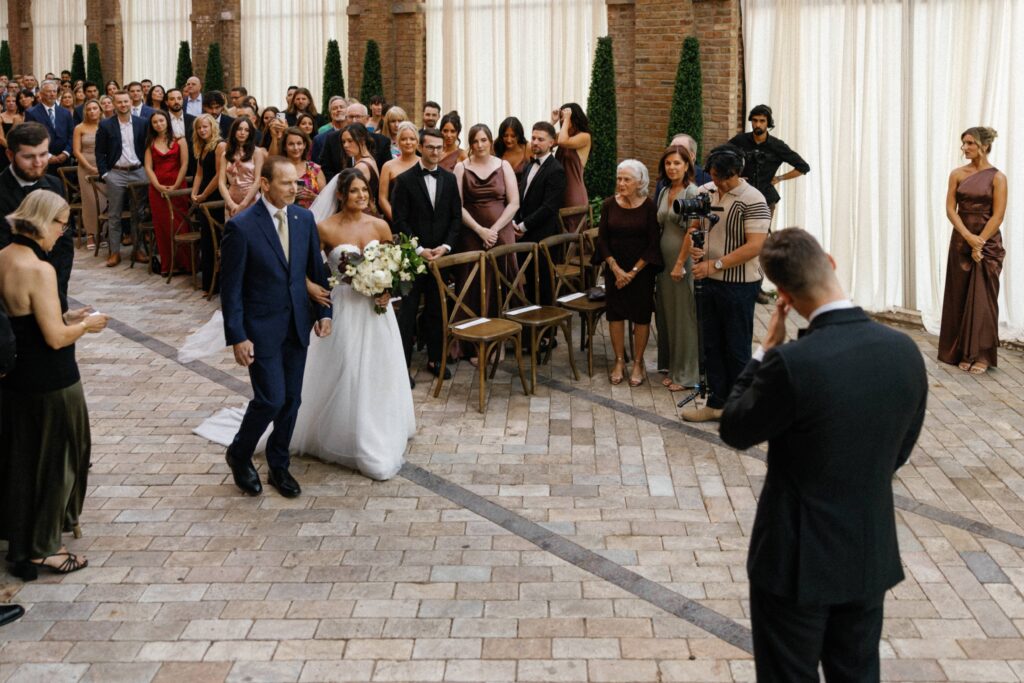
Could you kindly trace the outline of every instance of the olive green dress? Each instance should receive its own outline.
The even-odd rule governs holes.
[[[668,198],[669,192],[667,187],[658,198],[657,214],[662,230],[660,245],[665,268],[657,275],[655,305],[657,340],[657,366],[659,370],[668,370],[668,376],[676,385],[691,386],[696,384],[698,377],[697,325],[693,285],[692,260],[688,258],[685,264],[686,275],[679,283],[673,280],[670,274],[676,262],[685,234],[678,222],[679,215],[673,211]],[[692,183],[675,198],[693,198],[697,193],[697,186]]]

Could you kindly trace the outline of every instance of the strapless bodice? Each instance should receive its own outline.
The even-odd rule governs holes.
[[[346,254],[362,254],[362,249],[354,244],[339,244],[330,251],[327,256],[327,261],[333,275],[338,276],[343,275],[339,271],[341,261]],[[373,240],[365,246],[377,244],[379,240]]]

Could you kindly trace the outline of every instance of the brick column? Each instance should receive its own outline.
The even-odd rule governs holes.
[[[606,0],[608,16],[608,34],[612,39],[616,97],[617,125],[617,145],[618,153],[621,158],[628,158],[634,155],[636,131],[635,123],[636,97],[636,86],[634,70],[635,62],[635,0]]]
[[[380,48],[382,77],[385,97],[388,101],[401,106],[413,120],[418,120],[418,115],[425,98],[425,68],[426,52],[424,0],[411,0],[404,2],[393,2],[389,0],[355,0],[348,6],[349,24],[349,42],[347,92],[350,96],[358,97],[362,83],[362,69],[368,40],[375,40]]]
[[[87,0],[86,11],[86,38],[85,55],[88,60],[88,43],[95,43],[99,46],[102,71],[105,80],[115,79],[123,85],[123,35],[121,17],[120,0]],[[100,82],[100,93],[105,93],[104,84]]]
[[[8,31],[13,71],[23,75],[32,71],[33,34],[31,26],[31,0],[10,0],[8,6]],[[41,79],[42,75],[40,74],[36,77]]]
[[[209,45],[217,41],[220,45],[225,87],[229,88],[241,81],[240,0],[193,0],[191,19],[192,27],[192,37],[191,44],[193,67],[196,75],[205,80],[205,74]]]
[[[394,64],[392,47],[393,21],[391,2],[384,0],[357,0],[348,6],[349,24],[349,71],[347,91],[350,96],[358,97],[362,83],[362,73],[367,41],[373,39],[379,44],[381,60],[381,71],[385,97],[390,101],[395,102]]]
[[[726,142],[742,129],[745,117],[744,108],[741,18],[738,0],[693,0],[695,19],[700,46],[704,96],[704,149],[709,150],[713,147]]]

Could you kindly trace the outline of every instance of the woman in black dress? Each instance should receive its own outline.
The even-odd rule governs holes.
[[[194,205],[221,200],[218,183],[219,172],[218,161],[223,156],[220,152],[227,144],[220,138],[219,127],[214,118],[208,114],[201,114],[193,124],[193,148],[197,161],[191,198]],[[212,281],[216,258],[212,234],[212,227],[208,223],[205,214],[201,212],[200,258],[203,290],[209,292]],[[213,212],[215,219],[223,223],[225,211],[221,208]]]
[[[606,316],[609,324],[609,334],[615,354],[615,363],[609,379],[612,384],[620,384],[624,378],[624,335],[626,319],[633,323],[633,365],[629,382],[632,387],[641,386],[646,376],[643,355],[649,338],[651,317],[654,309],[655,274],[661,269],[660,230],[655,203],[648,197],[649,175],[645,166],[636,159],[627,159],[619,164],[616,177],[616,195],[603,203],[594,257],[605,263]]]
[[[13,566],[10,572],[26,581],[34,580],[41,568],[60,574],[76,571],[88,565],[86,558],[70,553],[61,541],[62,532],[79,532],[79,518],[84,500],[91,443],[87,410],[75,356],[75,342],[86,333],[103,330],[108,318],[84,308],[62,314],[58,295],[56,273],[45,257],[67,227],[71,209],[61,196],[43,189],[28,194],[16,211],[7,217],[13,234],[11,243],[0,252],[0,294],[16,338],[17,358],[15,367],[0,383],[4,397],[0,406],[0,433],[4,433],[5,451],[0,463],[0,537],[9,541],[7,559]]]

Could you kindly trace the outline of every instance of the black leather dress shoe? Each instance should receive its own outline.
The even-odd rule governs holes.
[[[19,605],[11,604],[6,605],[0,605],[0,626],[8,624],[18,619],[23,616],[25,612],[24,608]]]
[[[435,377],[441,376],[440,363],[436,364],[428,363],[427,368]],[[452,375],[449,367],[447,365],[444,369],[444,374],[443,379],[447,380],[451,379]]]
[[[238,460],[226,455],[226,461],[233,474],[234,482],[243,493],[254,496],[262,493],[262,486],[257,472],[251,460]]]
[[[301,489],[298,483],[292,476],[287,468],[283,467],[277,468],[269,468],[268,479],[268,483],[272,486],[276,488],[281,495],[287,498],[297,497],[301,493]]]

